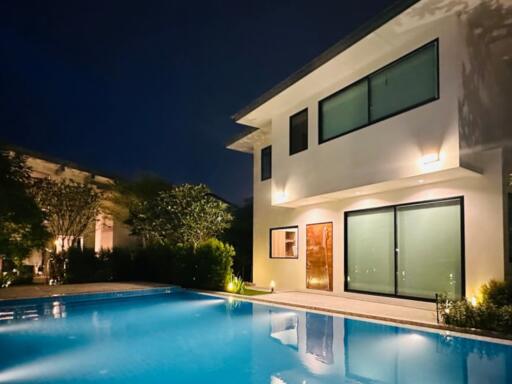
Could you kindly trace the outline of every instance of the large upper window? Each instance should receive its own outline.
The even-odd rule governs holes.
[[[438,76],[438,44],[436,40],[414,51],[370,75],[324,99],[319,102],[319,139],[321,143],[353,131],[386,118],[437,99],[439,95]]]
[[[267,146],[261,150],[261,181],[266,180],[271,178],[272,169],[271,164],[272,166],[272,155],[271,146]]]
[[[366,79],[346,88],[335,94],[321,101],[319,105],[320,123],[320,141],[322,142],[344,134],[363,126],[367,125],[369,121],[368,110],[368,85]]]
[[[290,146],[289,150],[290,154],[291,155],[308,149],[308,110],[306,109],[290,117]]]
[[[369,77],[371,100],[370,109],[371,121],[375,121],[433,100],[438,97],[437,41],[433,42],[408,55],[394,63],[375,73]]]
[[[462,200],[457,198],[447,200],[403,205],[391,207],[346,213],[346,277],[346,290],[434,300],[436,293],[445,294],[453,298],[459,298],[464,294],[462,227]]]

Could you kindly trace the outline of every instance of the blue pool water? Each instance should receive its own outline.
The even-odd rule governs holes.
[[[0,308],[0,383],[255,383],[283,384],[346,383],[512,383],[512,346],[369,322],[224,299],[183,291],[173,293],[120,299],[62,303],[38,302],[35,306]]]

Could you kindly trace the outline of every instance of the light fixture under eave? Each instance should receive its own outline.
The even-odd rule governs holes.
[[[439,153],[429,153],[431,154],[424,155],[422,158],[422,164],[425,165],[430,164],[436,162],[440,160],[440,156]]]
[[[275,203],[277,204],[281,204],[286,202],[288,197],[286,192],[285,191],[281,191],[281,192],[276,193],[275,198]]]
[[[440,170],[442,165],[442,160],[444,157],[444,155],[438,152],[434,152],[436,153],[430,153],[422,156],[420,160],[420,164],[422,172],[431,172]]]

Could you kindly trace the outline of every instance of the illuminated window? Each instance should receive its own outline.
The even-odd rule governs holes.
[[[293,227],[275,228],[270,229],[270,258],[298,258],[298,226]]]

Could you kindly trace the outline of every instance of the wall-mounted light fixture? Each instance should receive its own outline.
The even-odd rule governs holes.
[[[270,283],[270,291],[273,293],[275,289],[275,287],[276,285],[274,280],[271,280]]]
[[[274,199],[276,204],[281,204],[286,202],[288,197],[287,193],[284,191],[280,191],[275,194],[275,199]]]
[[[434,152],[423,155],[420,160],[420,165],[423,172],[431,172],[440,170],[442,165],[442,161],[444,157],[443,153],[437,152]]]
[[[422,158],[422,164],[425,165],[431,164],[439,161],[440,159],[440,155],[437,151],[436,153],[432,153],[424,155]]]

